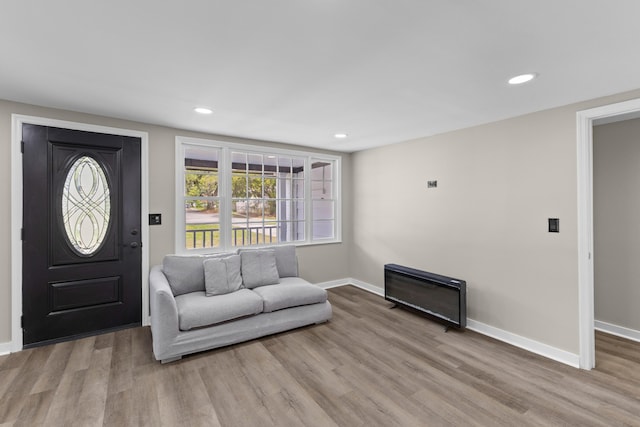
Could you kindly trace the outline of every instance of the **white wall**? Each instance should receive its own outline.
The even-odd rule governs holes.
[[[640,119],[631,120],[594,127],[594,274],[595,320],[634,330],[640,332]]]

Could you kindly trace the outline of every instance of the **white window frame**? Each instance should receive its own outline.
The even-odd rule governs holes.
[[[232,228],[231,209],[231,173],[229,167],[232,151],[236,150],[250,154],[275,155],[303,157],[305,172],[304,176],[305,232],[305,240],[261,245],[251,245],[251,247],[262,246],[269,246],[283,244],[300,246],[337,243],[342,242],[341,162],[341,157],[320,153],[235,143],[222,141],[180,136],[176,136],[175,147],[175,252],[181,254],[192,254],[231,251],[241,246],[232,246],[230,233]],[[220,205],[220,246],[196,249],[187,249],[186,245],[184,195],[184,160],[185,146],[199,146],[205,148],[220,148],[220,164],[218,178]],[[335,195],[334,218],[334,238],[313,239],[313,223],[311,177],[311,159],[318,160],[326,160],[334,163],[332,190]]]

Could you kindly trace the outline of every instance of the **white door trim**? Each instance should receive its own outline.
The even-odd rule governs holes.
[[[148,193],[148,133],[139,131],[58,120],[40,117],[12,114],[11,177],[11,334],[11,352],[21,351],[23,347],[22,329],[20,323],[22,312],[22,247],[21,234],[23,209],[23,173],[21,147],[22,135],[22,124],[26,123],[45,126],[50,126],[85,131],[136,137],[141,138],[141,217],[142,251],[142,325],[149,325],[148,275],[149,267]]]
[[[591,369],[595,367],[595,328],[594,309],[593,218],[593,125],[597,124],[638,117],[640,110],[640,99],[627,101],[577,112],[577,130],[578,216],[577,220],[578,232],[578,270],[579,292],[579,325],[580,359],[579,364],[581,369]]]

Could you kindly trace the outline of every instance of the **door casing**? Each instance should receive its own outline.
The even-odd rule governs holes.
[[[594,124],[603,124],[623,120],[640,117],[640,99],[631,100],[603,106],[577,112],[576,116],[577,124],[577,178],[578,216],[577,220],[578,234],[578,269],[579,343],[579,365],[581,369],[589,370],[595,367],[595,336],[594,301],[593,206],[593,128]]]
[[[22,243],[21,239],[23,196],[23,186],[22,177],[23,170],[21,149],[22,131],[22,125],[26,123],[92,132],[105,133],[137,137],[141,139],[141,218],[142,252],[141,274],[142,280],[142,325],[150,325],[148,294],[149,248],[148,205],[148,133],[134,130],[110,127],[31,116],[12,114],[11,179],[11,332],[12,339],[10,352],[16,352],[22,350],[23,344],[21,323],[22,309]]]

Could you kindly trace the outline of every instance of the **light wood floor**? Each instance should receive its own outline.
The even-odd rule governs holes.
[[[300,329],[239,345],[186,357],[176,363],[162,365],[152,359],[150,329],[139,328],[28,350],[0,357],[0,425],[96,426],[100,425],[127,426],[363,426],[537,426],[560,425],[591,426],[640,425],[640,344],[597,333],[597,369],[587,372],[560,364],[469,331],[445,333],[441,326],[402,309],[390,310],[384,299],[348,285],[329,291],[335,314],[330,323]]]

